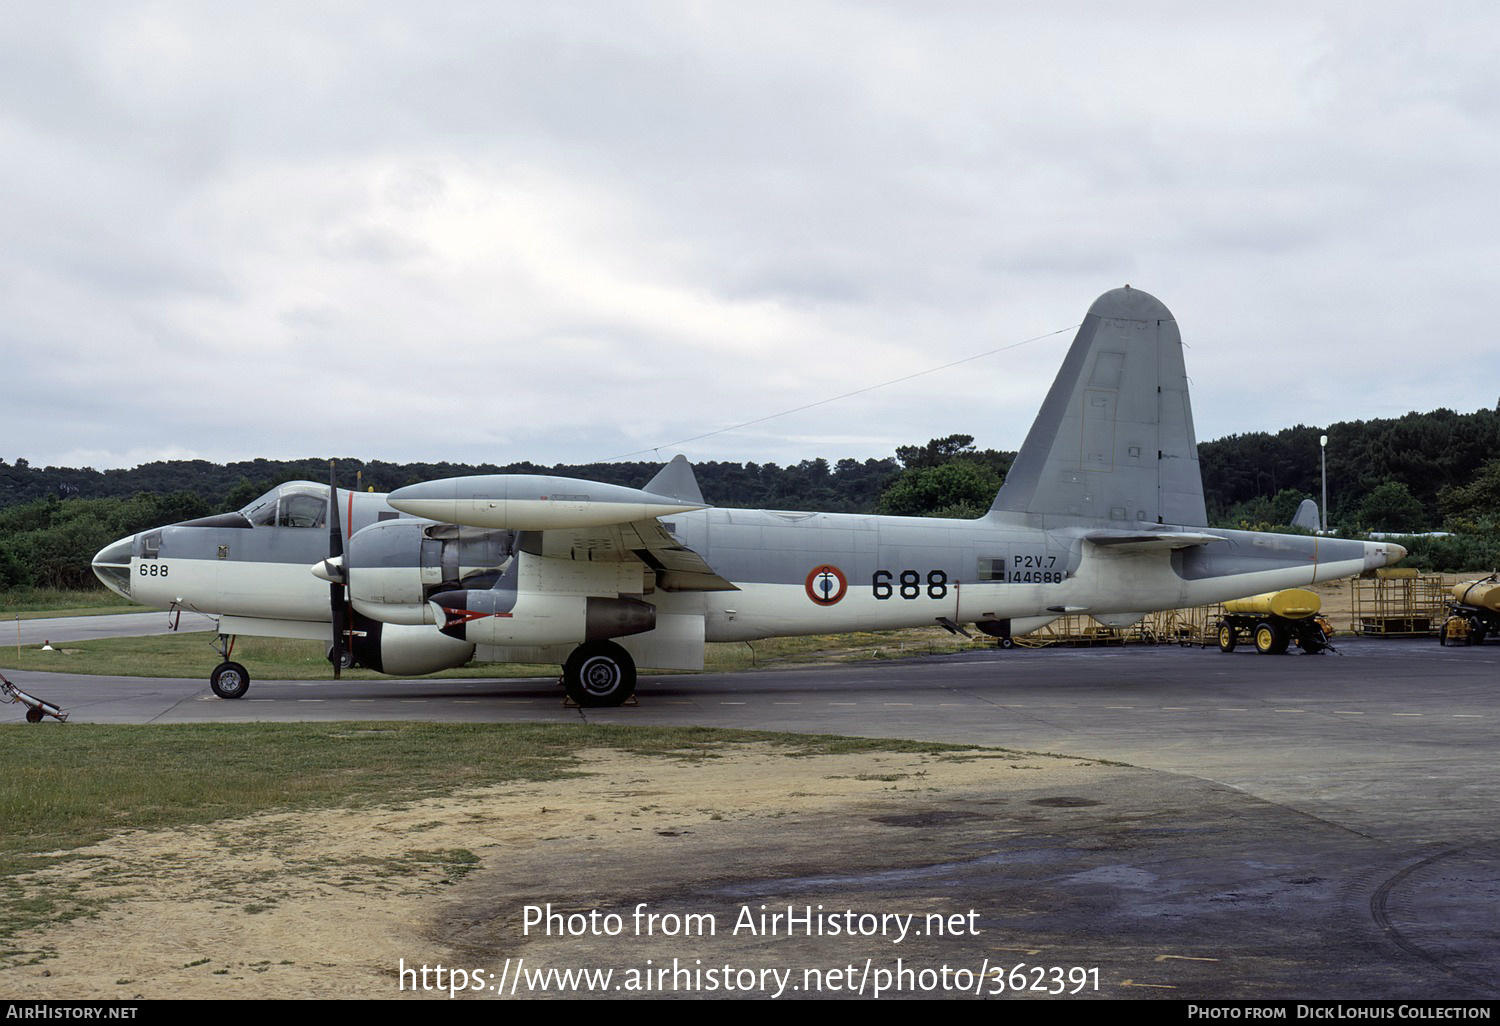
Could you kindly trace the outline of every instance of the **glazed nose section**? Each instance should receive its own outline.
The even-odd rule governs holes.
[[[130,598],[130,562],[134,545],[135,535],[114,542],[99,551],[92,560],[92,568],[96,576],[106,587],[125,598]]]

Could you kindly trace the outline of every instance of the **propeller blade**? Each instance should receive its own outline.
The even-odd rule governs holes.
[[[347,633],[347,601],[348,569],[345,559],[334,462],[330,460],[330,482],[328,523],[330,531],[328,560],[324,565],[330,568],[338,567],[337,580],[330,574],[330,601],[333,643],[331,653],[334,680],[340,679],[345,656]]]

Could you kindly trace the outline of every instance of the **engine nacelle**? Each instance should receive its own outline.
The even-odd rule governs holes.
[[[353,656],[358,664],[381,673],[402,676],[422,675],[464,665],[474,656],[475,644],[445,634],[430,626],[414,626],[386,623],[356,614],[352,639]]]
[[[355,533],[348,542],[344,563],[352,605],[362,615],[391,624],[419,625],[435,623],[427,598],[436,591],[458,587],[463,578],[476,572],[497,567],[511,554],[512,534],[506,531],[491,531],[425,523],[411,519],[394,519],[373,524]]]
[[[656,606],[633,598],[536,593],[518,594],[501,588],[483,591],[462,590],[439,593],[430,604],[444,635],[472,643],[505,646],[537,646],[574,644],[620,637],[653,630],[656,622]]]

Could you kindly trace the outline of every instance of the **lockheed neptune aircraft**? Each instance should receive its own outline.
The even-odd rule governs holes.
[[[991,510],[974,520],[711,508],[703,499],[689,464],[679,455],[642,489],[538,475],[472,476],[411,485],[383,496],[300,481],[282,485],[238,512],[151,530],[113,543],[95,556],[94,571],[108,587],[144,605],[194,610],[217,617],[222,663],[212,672],[211,687],[222,698],[242,698],[251,683],[246,667],[228,660],[234,635],[329,639],[335,667],[355,663],[389,675],[421,675],[479,660],[560,663],[566,693],[581,706],[617,705],[634,693],[637,667],[702,669],[705,643],[938,624],[957,630],[968,624],[1005,644],[1066,614],[1085,613],[1112,627],[1130,625],[1150,611],[1199,605],[1348,576],[1403,558],[1400,545],[1208,528],[1179,331],[1171,313],[1154,297],[1126,285],[1093,303]]]

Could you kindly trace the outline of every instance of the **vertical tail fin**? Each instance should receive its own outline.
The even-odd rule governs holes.
[[[1164,305],[1149,294],[1126,287],[1106,293],[1092,304],[1013,466],[992,506],[992,510],[1088,518],[1127,528],[1160,523],[1197,527],[1208,525],[1180,337],[1175,319]]]
[[[707,505],[701,492],[691,465],[683,455],[678,454],[658,472],[643,490],[658,495],[662,495],[688,503]]]
[[[1303,499],[1291,521],[1291,526],[1314,532],[1318,532],[1321,528],[1320,512],[1317,503],[1312,499]]]

